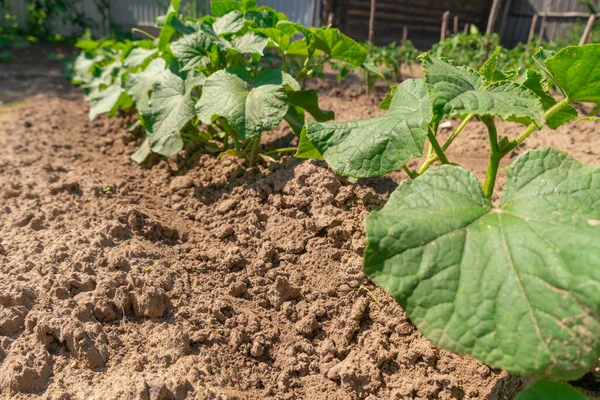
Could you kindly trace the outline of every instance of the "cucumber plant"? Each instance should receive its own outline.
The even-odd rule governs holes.
[[[257,7],[255,0],[215,0],[211,2],[212,15],[185,19],[179,13],[180,0],[172,0],[166,15],[158,18],[157,24],[161,29],[157,38],[143,32],[149,39],[136,41],[94,40],[88,38],[77,42],[82,51],[75,64],[74,83],[81,85],[91,105],[90,119],[102,113],[116,114],[120,110],[136,110],[140,117],[140,125],[146,133],[140,149],[131,158],[142,163],[152,152],[167,157],[177,154],[187,145],[198,145],[206,151],[223,155],[247,158],[252,166],[259,158],[279,153],[297,151],[293,148],[276,149],[261,156],[260,151],[261,133],[275,128],[284,120],[300,135],[307,113],[320,122],[333,119],[333,113],[319,109],[317,92],[313,90],[303,90],[299,82],[312,76],[328,60],[340,60],[361,68],[374,69],[367,61],[367,52],[365,48],[336,29],[328,27],[308,28],[288,20],[286,16],[268,7]],[[267,50],[280,62],[274,67],[263,59]]]
[[[425,78],[406,80],[387,96],[381,106],[388,114],[360,121],[330,123],[306,122],[300,141],[298,157],[323,158],[334,171],[354,179],[382,175],[403,168],[411,178],[401,183],[381,210],[372,212],[366,222],[365,272],[379,285],[391,293],[425,337],[440,347],[459,353],[471,355],[484,362],[518,375],[565,380],[577,379],[587,372],[600,355],[600,166],[586,166],[562,151],[549,148],[525,152],[510,165],[500,202],[492,202],[499,163],[532,134],[546,125],[553,129],[579,117],[572,103],[600,103],[600,44],[567,47],[555,54],[541,49],[533,56],[540,69],[500,71],[496,65],[498,50],[477,71],[428,54],[421,55]],[[446,152],[470,121],[478,116],[487,128],[490,146],[489,164],[484,182],[479,182],[474,174],[452,162]],[[513,139],[501,136],[495,123],[499,119],[526,125],[521,135]],[[463,120],[445,143],[438,142],[438,123],[451,117]],[[420,169],[409,169],[407,162],[424,155],[425,160]],[[549,81],[561,89],[560,99],[555,99],[548,91]]]

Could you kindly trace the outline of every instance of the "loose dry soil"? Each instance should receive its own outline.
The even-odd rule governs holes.
[[[0,399],[509,399],[531,382],[487,366],[475,360],[438,349],[420,335],[397,304],[363,275],[361,257],[365,244],[363,222],[370,211],[379,208],[404,174],[352,184],[330,172],[323,163],[287,158],[269,165],[248,169],[238,160],[191,154],[143,168],[128,160],[137,145],[123,118],[88,120],[88,108],[80,93],[63,78],[60,64],[47,61],[48,47],[36,47],[18,57],[20,63],[0,65],[0,179]],[[597,124],[584,123],[556,131],[542,130],[512,156],[533,147],[552,146],[566,150],[585,163],[599,163]],[[351,81],[341,88],[328,80],[310,83],[321,91],[323,107],[335,110],[339,121],[376,116],[376,101]],[[450,157],[483,177],[486,165],[487,137],[483,125],[476,122],[460,137]],[[266,137],[265,148],[294,140],[288,128],[282,127]],[[502,124],[514,136],[517,128]]]

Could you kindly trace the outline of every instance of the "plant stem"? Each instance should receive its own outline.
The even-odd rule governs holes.
[[[491,199],[494,191],[495,183],[500,162],[502,158],[500,154],[492,152],[490,156],[490,160],[489,162],[484,185],[483,190],[484,195],[487,199]]]
[[[442,147],[444,151],[448,149],[449,147],[462,131],[475,115],[476,114],[470,114],[465,117],[465,118],[459,125],[455,131],[447,140]]]
[[[502,151],[502,157],[509,153],[517,147],[530,135],[534,132],[539,129],[535,123],[531,123],[526,129],[520,136]],[[545,122],[546,121],[570,104],[571,100],[567,97],[562,100],[546,111],[544,118]]]
[[[225,118],[219,118],[218,123],[222,130],[226,132],[227,134],[233,138],[235,149],[236,151],[240,151],[240,146],[238,138],[236,133],[231,127],[228,122]]]
[[[414,179],[419,175],[414,171],[410,170],[405,164],[402,168],[409,177],[410,179]]]
[[[444,164],[449,164],[449,162],[437,139],[434,131],[432,127],[430,125],[429,131],[427,135],[431,146],[437,155],[440,161]]]
[[[259,134],[253,141],[251,157],[250,156],[249,166],[252,167],[254,166],[258,157],[260,146],[261,134]]]
[[[263,153],[263,155],[268,156],[276,154],[287,153],[296,152],[298,149],[295,147],[287,147],[289,148],[284,148],[276,149]]]
[[[457,128],[453,134],[449,137],[442,147],[442,150],[446,151],[462,131],[475,115],[476,114],[469,114],[461,123]],[[433,155],[429,152],[427,159],[423,164],[417,173],[419,175],[423,174],[433,163],[439,159],[437,155]],[[429,148],[432,149],[432,147]]]
[[[485,181],[483,188],[484,195],[487,199],[491,199],[494,191],[495,183],[500,162],[503,156],[503,155],[500,151],[498,143],[497,132],[493,117],[486,116],[488,117],[482,117],[482,121],[486,126],[488,130],[491,150]]]
[[[138,28],[132,28],[131,31],[132,33],[136,33],[137,32],[142,34],[153,40],[158,39],[147,32]]]

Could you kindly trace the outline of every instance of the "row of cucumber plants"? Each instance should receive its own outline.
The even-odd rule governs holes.
[[[541,49],[533,58],[539,68],[502,70],[497,67],[498,49],[478,71],[429,54],[421,56],[425,79],[409,79],[393,89],[379,106],[389,112],[383,116],[360,121],[329,123],[334,113],[320,110],[316,91],[302,90],[300,83],[330,60],[340,60],[377,73],[364,47],[332,28],[305,28],[268,7],[257,7],[254,1],[212,0],[212,16],[183,20],[178,13],[179,0],[173,0],[167,14],[159,19],[160,36],[139,41],[83,40],[77,44],[83,50],[76,63],[74,81],[81,85],[91,105],[90,116],[134,109],[147,136],[133,158],[140,163],[153,153],[171,157],[190,143],[199,144],[205,151],[247,158],[251,164],[274,153],[297,151],[286,148],[260,155],[260,133],[277,127],[284,119],[300,137],[297,157],[324,159],[333,170],[352,179],[376,176],[403,169],[412,179],[401,183],[383,209],[372,213],[367,220],[366,273],[380,286],[390,291],[422,333],[437,345],[521,375],[562,380],[576,379],[589,370],[600,350],[600,168],[583,165],[565,153],[551,149],[528,151],[512,163],[499,205],[492,203],[499,163],[533,133],[545,125],[553,129],[580,117],[572,102],[600,103],[600,45],[568,47],[555,54]],[[470,172],[451,162],[445,152],[476,116],[487,126],[490,140],[489,168],[483,184]],[[514,140],[498,135],[494,118],[526,125],[522,134]],[[463,121],[444,144],[437,140],[439,122],[456,117]],[[520,397],[547,388],[558,391],[554,383],[541,380]],[[425,161],[417,171],[406,167],[409,161],[423,156],[426,142]],[[551,82],[563,91],[558,101],[547,91]],[[276,55],[277,68],[263,56],[267,48]],[[316,121],[304,120],[307,111]]]
[[[376,66],[380,74],[367,70],[360,71],[360,69],[348,63],[339,61],[330,61],[331,69],[338,72],[338,82],[344,79],[350,73],[362,73],[362,79],[367,85],[370,93],[373,90],[376,80],[382,78],[393,82],[397,82],[401,80],[401,70],[402,66],[409,66],[417,62],[420,51],[414,47],[411,41],[407,40],[405,44],[399,45],[395,41],[385,46],[378,46],[367,41],[364,45],[367,50],[367,61],[372,65]]]
[[[275,128],[284,120],[299,134],[303,127],[306,113],[321,122],[333,119],[333,113],[319,109],[317,92],[313,90],[302,90],[301,81],[311,76],[327,61],[340,60],[358,67],[375,70],[367,61],[367,52],[365,48],[339,31],[328,27],[308,28],[288,20],[286,16],[268,7],[257,7],[255,0],[212,0],[211,14],[200,18],[182,18],[179,13],[180,0],[172,0],[167,15],[158,18],[159,34],[156,38],[145,32],[146,40],[130,41],[82,39],[76,45],[83,50],[75,62],[73,82],[83,88],[87,100],[91,103],[90,119],[105,112],[114,115],[120,110],[136,110],[140,117],[138,121],[147,135],[132,159],[141,163],[153,153],[167,157],[177,154],[188,144],[216,154],[247,158],[251,164],[274,153],[296,151],[288,148],[274,150],[267,154],[260,154],[261,133]],[[267,49],[272,57],[264,58]]]
[[[374,282],[391,293],[425,337],[442,348],[470,356],[518,375],[573,381],[589,371],[600,355],[600,166],[586,166],[563,152],[550,148],[529,151],[519,156],[510,166],[500,202],[493,202],[499,164],[532,134],[546,125],[554,130],[568,121],[598,117],[580,117],[573,103],[600,103],[600,44],[567,47],[556,53],[541,49],[532,57],[539,68],[522,71],[497,69],[498,49],[478,71],[426,53],[421,58],[425,79],[408,79],[389,93],[380,106],[388,114],[364,120],[334,123],[306,122],[299,144],[298,157],[323,159],[335,172],[353,179],[380,176],[403,168],[411,179],[401,183],[381,210],[372,212],[366,222],[367,244],[364,261],[365,271]],[[469,171],[452,162],[446,154],[469,122],[477,117],[488,127],[490,150],[486,179],[482,183]],[[526,126],[518,138],[508,138],[496,129],[497,118]],[[439,122],[452,118],[463,120],[444,144],[438,140]],[[408,162],[425,154],[423,165],[415,171],[406,166]],[[551,82],[562,91],[558,100],[547,89]],[[555,387],[554,383],[542,382],[531,391]],[[572,394],[554,398],[579,398]]]

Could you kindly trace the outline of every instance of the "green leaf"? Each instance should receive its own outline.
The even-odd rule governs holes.
[[[227,119],[241,139],[252,138],[263,132],[277,127],[288,110],[289,104],[284,87],[284,76],[280,70],[266,70],[258,74],[250,91],[250,79],[246,71],[241,68],[229,68],[217,72],[208,78],[204,84],[202,96],[196,107],[197,114],[203,123],[210,124],[220,117]]]
[[[600,104],[600,44],[590,44],[581,46],[569,46],[564,48],[549,59],[545,60],[545,64],[549,72],[559,86],[569,98],[571,102],[589,102]]]
[[[286,56],[297,57],[308,57],[308,45],[306,40],[298,40],[291,42],[285,51]]]
[[[375,75],[380,78],[385,80],[386,79],[382,72],[380,70],[374,63],[370,62],[364,62],[361,67],[365,70]]]
[[[227,48],[235,52],[238,52],[244,54],[255,54],[264,55],[263,52],[269,41],[269,39],[253,32],[249,32],[239,37],[235,37]]]
[[[256,8],[256,0],[211,0],[210,4],[212,16],[221,17],[235,10],[243,12]]]
[[[216,20],[212,27],[217,35],[222,35],[233,34],[238,32],[244,27],[245,21],[244,16],[239,10],[234,10],[221,17]]]
[[[283,118],[289,125],[297,136],[299,137],[304,128],[305,120],[305,114],[304,109],[298,106],[290,105],[290,106],[286,114]]]
[[[515,400],[588,400],[588,398],[571,386],[565,383],[557,382],[543,379],[541,380],[537,380],[534,385],[519,393],[515,398]]]
[[[367,57],[367,51],[362,45],[345,35],[341,33],[338,29],[324,27],[320,28],[311,28],[312,37],[308,43],[315,48],[323,51],[328,54],[333,59],[344,61],[356,66],[363,66]]]
[[[556,104],[556,101],[552,95],[548,92],[548,83],[541,74],[534,70],[528,69],[524,75],[516,82],[527,88],[537,95],[543,107],[546,111]],[[555,129],[578,116],[577,110],[573,107],[569,105],[546,121],[546,123],[551,129]]]
[[[288,48],[290,44],[291,38],[295,35],[295,30],[287,31],[279,27],[274,27],[270,28],[256,28],[252,30],[255,32],[261,34],[265,36],[271,40],[276,47],[280,49],[280,51],[285,52]]]
[[[555,55],[554,51],[547,50],[540,48],[532,57],[542,72],[552,79],[552,75],[545,64],[546,60],[547,60]]]
[[[341,175],[357,178],[383,175],[389,172],[399,169],[411,159],[422,155],[425,140],[432,117],[431,105],[428,98],[424,80],[408,79],[398,86],[387,115],[359,121],[331,123],[306,122],[306,137],[324,158],[332,169]]]
[[[398,85],[394,85],[390,86],[390,92],[387,93],[382,101],[379,106],[380,111],[381,110],[389,110],[391,103],[392,100],[395,95]]]
[[[173,19],[177,18],[181,0],[171,0],[170,5],[167,11],[166,15],[158,17],[157,20],[157,26],[161,27],[161,32],[160,30],[159,37],[158,48],[163,52],[167,50],[170,41],[172,36],[176,33],[176,29],[172,25]]]
[[[260,7],[262,8],[247,11],[244,16],[245,20],[252,24],[253,27],[258,28],[273,28],[277,26],[278,22],[284,18],[283,20],[287,20],[284,14],[278,13],[274,10],[268,7]]]
[[[184,147],[180,132],[195,115],[194,110],[194,101],[192,94],[194,88],[202,84],[205,78],[203,74],[197,75],[190,73],[185,81],[177,75],[168,70],[152,88],[152,93],[148,107],[141,111],[142,121],[148,133],[149,142],[153,152],[168,157],[175,155]]]
[[[171,44],[171,49],[173,53],[182,65],[181,70],[184,71],[190,70],[200,66],[204,67],[211,62],[209,54],[210,49],[214,45],[224,46],[224,42],[213,32],[211,32],[212,28],[206,26],[192,34],[184,36],[175,42]]]
[[[512,81],[516,77],[518,73],[518,69],[503,72],[497,69],[497,61],[503,47],[498,47],[494,52],[484,63],[481,67],[478,72],[484,79],[487,84],[503,81]]]
[[[74,65],[74,69],[73,84],[88,84],[94,79],[94,75],[92,71],[92,67],[97,63],[103,60],[104,57],[98,56],[93,57],[92,55],[82,52],[76,59]]]
[[[335,118],[333,111],[321,110],[318,104],[318,93],[314,90],[296,91],[288,92],[288,97],[290,104],[300,107],[310,113],[316,121],[323,122],[331,120]]]
[[[298,158],[303,159],[316,159],[320,160],[324,158],[319,151],[313,145],[308,138],[306,134],[306,129],[303,129],[300,134],[300,137],[296,154],[294,155]]]
[[[103,90],[96,90],[91,93],[88,99],[90,103],[90,109],[89,116],[90,120],[94,120],[99,115],[105,113],[110,113],[111,116],[114,115],[119,108],[128,108],[133,106],[131,99],[119,85],[113,85]]]
[[[128,69],[132,69],[137,67],[143,64],[146,60],[154,55],[158,53],[158,49],[146,49],[137,47],[133,49],[127,56],[124,61],[123,66]]]
[[[481,116],[498,116],[505,120],[516,120],[520,122],[523,118],[533,121],[539,126],[543,126],[544,120],[544,110],[537,96],[527,89],[513,82],[497,82],[486,86],[484,79],[475,71],[467,67],[459,67],[448,61],[425,54],[421,57],[429,93],[435,114],[439,120],[455,116],[463,117],[471,113]]]
[[[551,149],[531,151],[521,156],[511,165],[500,206],[496,207],[484,197],[480,184],[472,173],[455,166],[442,166],[429,171],[415,180],[402,182],[383,209],[370,215],[366,227],[368,244],[365,255],[365,270],[373,280],[392,294],[423,334],[436,345],[461,354],[469,354],[482,361],[515,374],[569,380],[578,378],[587,372],[600,353],[600,268],[600,167],[585,166],[565,153]]]
[[[150,97],[149,93],[153,88],[154,83],[160,80],[162,76],[171,71],[166,70],[166,64],[165,60],[161,58],[157,58],[149,63],[145,71],[133,74],[129,74],[124,85],[125,90],[134,100],[138,109],[142,110],[148,107]]]
[[[148,138],[145,138],[141,145],[139,149],[131,155],[130,159],[138,164],[142,164],[152,153],[149,142]]]

